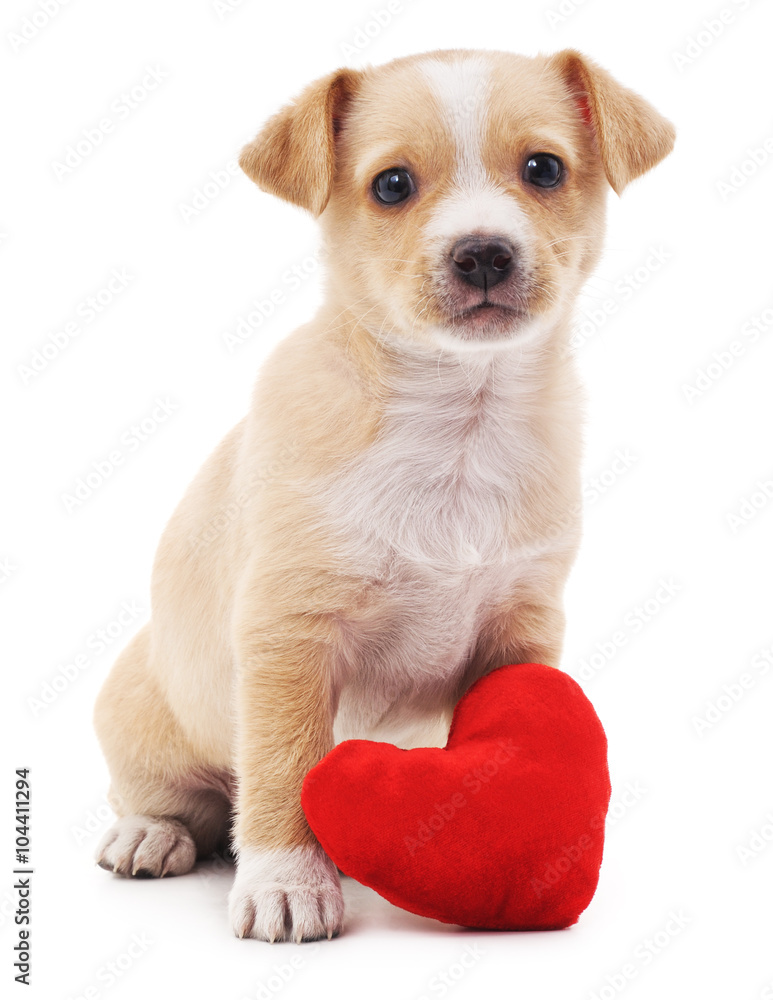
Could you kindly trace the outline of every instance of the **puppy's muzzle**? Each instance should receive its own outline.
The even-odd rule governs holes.
[[[477,237],[464,237],[455,244],[451,253],[453,268],[459,277],[470,284],[486,291],[507,278],[513,270],[514,251],[511,245],[503,240]]]

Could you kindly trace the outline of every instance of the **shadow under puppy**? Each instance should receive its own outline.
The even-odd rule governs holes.
[[[674,129],[645,101],[574,50],[531,59],[506,53],[454,50],[413,56],[362,71],[342,69],[316,82],[270,120],[241,156],[241,166],[257,185],[318,215],[328,262],[327,297],[317,316],[279,345],[261,370],[250,411],[205,463],[164,531],[152,575],[152,618],[119,657],[99,696],[94,720],[112,777],[110,800],[119,818],[98,850],[99,865],[126,876],[181,875],[232,836],[238,862],[229,911],[236,934],[270,940],[327,938],[341,931],[344,905],[337,870],[314,839],[299,804],[302,778],[338,741],[352,737],[391,741],[401,746],[443,745],[454,704],[476,679],[500,665],[516,662],[559,664],[564,626],[562,590],[579,541],[580,394],[568,342],[574,299],[600,256],[608,185],[618,192],[671,151]]]

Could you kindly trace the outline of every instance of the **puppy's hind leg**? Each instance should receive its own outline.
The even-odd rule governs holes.
[[[117,874],[132,877],[159,877],[184,874],[192,869],[197,858],[208,857],[214,850],[227,851],[230,822],[230,774],[210,766],[194,753],[148,667],[149,626],[144,627],[118,658],[97,700],[94,718],[96,730],[111,773],[110,803],[119,818],[97,848],[97,864]]]
[[[129,877],[146,878],[185,874],[193,868],[196,858],[196,847],[192,837],[186,826],[178,820],[146,815],[127,815],[119,818],[100,844],[96,858],[99,866],[116,874]]]

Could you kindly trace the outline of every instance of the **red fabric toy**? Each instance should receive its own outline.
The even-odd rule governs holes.
[[[387,743],[353,739],[340,744],[306,775],[301,801],[309,823],[325,851],[341,870],[406,910],[446,922],[477,928],[512,930],[559,929],[574,924],[595,893],[603,851],[604,825],[610,794],[606,736],[596,713],[577,683],[559,670],[540,664],[514,664],[498,669],[475,683],[457,705],[446,747],[403,750]]]

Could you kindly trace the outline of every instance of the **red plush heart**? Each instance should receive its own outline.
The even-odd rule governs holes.
[[[610,794],[606,738],[599,719],[579,686],[566,674],[542,664],[514,664],[496,670],[473,685],[456,707],[446,747],[403,750],[388,744],[355,739],[341,743],[308,773],[303,785],[302,804],[309,823],[325,851],[341,870],[406,910],[446,922],[477,928],[515,930],[558,929],[574,924],[595,893],[603,851],[604,825]]]

